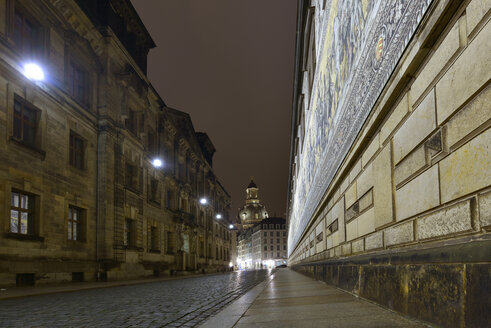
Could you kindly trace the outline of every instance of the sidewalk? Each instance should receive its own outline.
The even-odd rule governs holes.
[[[223,274],[221,273],[209,273],[207,274],[194,274],[158,277],[153,277],[140,279],[102,282],[79,282],[75,283],[69,282],[65,284],[25,287],[13,287],[0,289],[0,300],[25,297],[30,296],[59,293],[72,292],[83,290],[97,289],[131,285],[171,280],[192,278],[197,277],[201,277],[207,275],[212,275]]]
[[[260,284],[212,318],[205,322],[201,327],[266,327],[270,328],[279,327],[322,327],[351,328],[356,327],[371,328],[415,327],[421,328],[430,326],[403,316],[356,297],[335,287],[329,286],[288,269],[279,269],[271,280]]]

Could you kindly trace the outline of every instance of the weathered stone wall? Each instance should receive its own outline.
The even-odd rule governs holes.
[[[175,271],[215,271],[228,269],[232,244],[228,229],[230,197],[218,181],[197,140],[189,115],[166,107],[163,101],[150,84],[147,78],[110,27],[96,27],[75,1],[58,1],[0,0],[0,272],[0,286],[15,286],[19,273],[34,276],[35,284],[77,280],[88,280],[123,279],[171,273]],[[45,69],[46,79],[41,82],[30,81],[21,73],[26,54],[13,41],[12,19],[15,9],[35,21],[43,43],[35,58]],[[13,136],[14,97],[21,98],[36,107],[38,111],[35,148]],[[36,205],[33,209],[33,231],[28,233],[11,233],[11,191],[21,191],[34,196]],[[82,106],[69,91],[73,81],[68,69],[73,63],[88,73],[88,104]],[[83,239],[76,241],[67,239],[69,205],[83,210]],[[70,130],[84,140],[83,168],[75,168],[69,161]],[[125,242],[125,219],[132,219],[131,243]],[[165,164],[165,168],[154,168],[151,162],[155,156],[160,156]],[[134,184],[129,182],[126,164],[135,166]],[[131,132],[126,122],[131,110],[136,118]],[[208,203],[200,206],[198,199],[207,196]],[[216,213],[222,214],[223,220],[216,220]],[[201,238],[205,243],[202,250],[198,242]],[[132,26],[136,31],[145,27]]]
[[[443,326],[476,327],[490,326],[491,320],[486,308],[491,307],[488,283],[491,273],[490,231],[491,163],[490,149],[491,139],[491,96],[489,84],[491,76],[491,47],[490,0],[456,1],[432,1],[426,15],[403,54],[354,142],[303,230],[297,243],[290,245],[290,264],[299,270],[391,308]],[[295,167],[291,183],[295,185]]]

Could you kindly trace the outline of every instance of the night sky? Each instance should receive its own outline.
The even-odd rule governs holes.
[[[207,132],[216,148],[213,165],[215,173],[232,197],[231,216],[236,216],[238,207],[244,205],[245,191],[252,175],[260,190],[260,198],[270,215],[284,216],[286,210],[290,133],[296,14],[296,0],[131,0],[157,46],[149,54],[148,75],[152,83],[168,106],[190,113],[196,131]]]

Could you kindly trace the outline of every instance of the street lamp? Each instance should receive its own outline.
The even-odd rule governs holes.
[[[234,227],[233,223],[232,225],[231,223],[229,226],[229,229],[233,229]]]
[[[205,198],[201,198],[200,200],[200,204],[204,205],[207,204],[207,199]]]
[[[26,77],[31,80],[36,81],[41,81],[45,78],[43,69],[37,64],[33,63],[25,63],[23,67],[24,72],[23,72]]]
[[[216,214],[216,218],[219,219],[223,218],[222,217],[222,215],[220,214]]]
[[[152,165],[156,168],[158,168],[162,167],[163,163],[161,159],[158,158],[154,158],[152,161]]]

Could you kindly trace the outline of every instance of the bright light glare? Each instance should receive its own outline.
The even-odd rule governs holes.
[[[154,167],[158,167],[157,168],[162,166],[163,165],[162,160],[161,160],[157,158],[155,158],[154,160],[153,158],[152,164]]]
[[[231,262],[229,262],[229,267],[233,267],[233,263]]]
[[[217,214],[216,217],[217,219],[221,219],[222,217],[222,215],[221,214]]]
[[[24,65],[24,75],[28,78],[32,80],[40,81],[44,80],[44,73],[42,69],[39,65],[33,63],[29,63]]]
[[[207,204],[207,199],[205,198],[201,198],[200,201],[200,203],[204,205],[205,204]]]
[[[234,225],[230,224],[229,227],[229,229],[233,229],[234,227]]]

